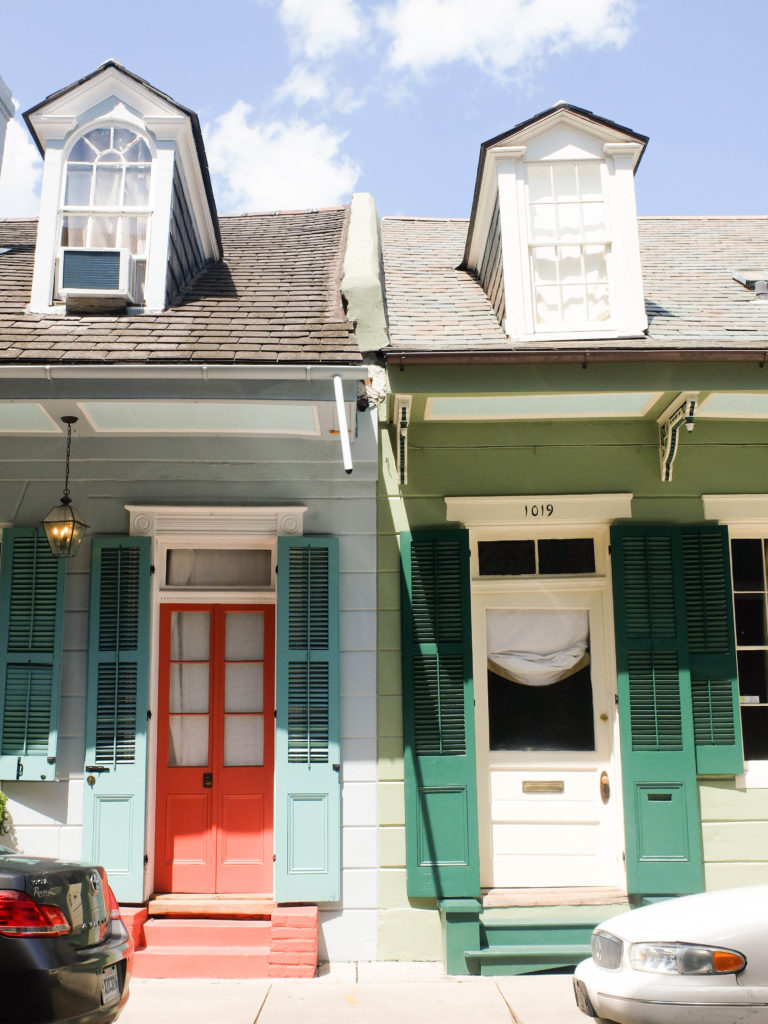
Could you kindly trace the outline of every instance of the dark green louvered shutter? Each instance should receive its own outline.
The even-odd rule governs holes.
[[[688,661],[682,550],[679,527],[625,525],[612,527],[611,539],[626,844],[627,885],[630,892],[663,895],[699,891],[703,886],[699,807],[696,774],[690,675]]]
[[[403,687],[407,887],[409,897],[477,897],[479,893],[479,871],[469,577],[469,550],[466,530],[449,530],[401,534]]]
[[[83,859],[105,866],[117,899],[128,902],[143,900],[147,750],[147,717],[149,688],[150,579],[150,538],[115,538],[95,538],[91,543],[91,587],[89,633],[85,776],[93,781],[85,785],[83,816]]]
[[[280,538],[278,542],[278,555],[276,740],[275,895],[279,901],[336,901],[341,898],[339,686],[338,541],[334,538]]]
[[[698,774],[737,774],[743,772],[743,756],[739,705],[728,532],[726,527],[709,525],[682,527],[682,538],[685,579],[687,627],[697,768]]]
[[[35,527],[17,527],[3,530],[0,563],[0,708],[3,728],[0,733],[0,778],[7,780],[22,778],[26,781],[54,779],[57,741],[62,644],[64,589],[66,562],[52,555],[43,530]]]

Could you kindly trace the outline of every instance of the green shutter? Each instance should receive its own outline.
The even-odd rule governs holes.
[[[52,555],[43,530],[36,527],[16,527],[3,530],[0,563],[0,709],[2,725],[0,732],[0,778],[7,780],[22,778],[26,781],[55,779],[56,754],[60,689],[64,592],[66,561]]]
[[[698,774],[738,774],[744,770],[740,720],[728,534],[726,526],[683,526],[682,535],[688,639],[697,766]]]
[[[110,883],[119,901],[140,902],[144,897],[144,868],[147,754],[147,718],[149,691],[150,578],[150,538],[95,538],[91,544],[91,586],[89,636],[83,841],[83,859],[105,866]]]
[[[311,901],[338,901],[341,897],[339,688],[338,541],[334,538],[280,538],[278,544],[276,744],[275,895],[280,902]]]
[[[407,888],[409,897],[477,897],[479,893],[479,870],[469,576],[469,550],[466,530],[447,530],[401,534],[402,584],[402,635]]]
[[[669,895],[702,890],[703,876],[690,673],[689,668],[681,535],[679,527],[624,525],[612,527],[611,539],[626,844],[627,885],[631,893]]]

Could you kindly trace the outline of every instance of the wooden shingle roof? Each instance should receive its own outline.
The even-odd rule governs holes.
[[[754,300],[754,294],[731,279],[738,270],[758,268],[768,270],[768,217],[645,217],[638,220],[645,300],[649,323],[647,335],[641,339],[515,342],[506,337],[480,285],[470,274],[460,269],[468,225],[467,220],[413,219],[392,217],[383,219],[382,232],[391,350],[407,352],[463,352],[583,349],[654,349],[709,348],[721,350],[748,348],[763,349],[768,345],[768,302]]]
[[[205,268],[175,306],[157,314],[130,316],[37,315],[26,312],[30,294],[36,232],[36,220],[0,220],[0,363],[163,363],[356,364],[362,362],[352,323],[345,317],[340,286],[349,209],[345,206],[319,210],[220,217],[224,259]]]

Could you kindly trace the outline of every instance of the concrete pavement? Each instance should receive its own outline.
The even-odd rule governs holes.
[[[474,1020],[486,1024],[587,1024],[588,1020],[575,1006],[570,975],[532,975],[503,978],[446,978],[438,964],[364,963],[334,965],[312,980],[262,979],[243,981],[165,979],[161,980],[136,979],[131,982],[131,996],[119,1024],[251,1024],[380,1024],[413,1024],[433,1021],[442,1024],[465,1024]]]

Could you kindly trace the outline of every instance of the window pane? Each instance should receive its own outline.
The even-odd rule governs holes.
[[[88,144],[86,138],[81,138],[74,146],[70,152],[69,161],[78,162],[93,162],[96,154],[94,148]]]
[[[99,128],[88,132],[85,138],[99,153],[111,148],[111,128]]]
[[[124,206],[147,206],[149,198],[150,167],[146,165],[127,166],[125,179]]]
[[[593,163],[585,163],[578,166],[579,179],[581,198],[585,200],[597,199],[602,197],[602,191],[600,165],[597,161]]]
[[[263,664],[227,664],[225,671],[225,711],[229,713],[240,712],[263,712]]]
[[[604,215],[604,207],[602,203],[587,203],[582,205],[583,231],[583,236],[585,240],[604,237],[606,230]]]
[[[587,290],[587,316],[590,321],[601,321],[609,319],[610,315],[610,309],[609,292],[607,286],[602,285],[600,286],[589,286]]]
[[[560,302],[559,288],[537,288],[535,298],[536,316],[538,323],[556,323],[561,321]]]
[[[763,564],[763,541],[759,539],[734,539],[731,543],[733,582],[735,590],[762,590],[764,585]]]
[[[121,231],[120,246],[126,248],[135,255],[142,256],[146,254],[146,237],[147,221],[145,217],[123,217],[121,220]]]
[[[100,162],[95,169],[94,206],[107,206],[111,207],[119,205],[122,176],[122,166],[106,165]]]
[[[570,201],[578,201],[579,197],[578,190],[576,165],[572,164],[562,164],[558,163],[553,165],[554,193],[555,197],[558,202]]]
[[[242,550],[200,549],[172,549],[167,553],[166,582],[169,586],[207,587],[256,587],[261,588],[268,587],[271,582],[272,553],[269,549]]]
[[[557,282],[557,250],[553,247],[538,247],[532,251],[533,261],[533,270],[534,280],[538,283],[542,284],[553,283]]]
[[[582,237],[581,214],[581,208],[579,204],[573,203],[560,204],[557,207],[558,231],[558,241],[580,240]]]
[[[581,254],[581,247],[575,246],[559,247],[559,273],[560,281],[565,284],[571,284],[583,281],[583,276]]]
[[[61,246],[82,247],[86,245],[86,231],[88,222],[88,218],[84,216],[77,216],[67,215],[62,218]]]
[[[113,150],[109,150],[98,158],[99,164],[111,163],[113,164],[117,163],[122,165],[122,158],[118,153]]]
[[[125,151],[124,158],[130,162],[151,162],[151,153],[149,147],[142,139],[138,139],[135,144]]]
[[[137,137],[135,132],[131,130],[123,128],[115,128],[113,134],[113,145],[114,149],[122,153],[129,146],[135,141]]]
[[[169,720],[169,766],[208,766],[208,715],[170,715]]]
[[[264,721],[262,715],[226,715],[224,730],[224,766],[251,765],[264,765]]]
[[[535,544],[533,540],[520,540],[518,541],[478,541],[478,552],[479,572],[481,576],[489,575],[532,575],[536,572],[535,557]]]
[[[542,539],[538,540],[539,556],[539,573],[544,574],[562,574],[595,573],[594,543],[591,538],[574,538],[572,539]]]
[[[92,166],[70,165],[67,170],[65,193],[64,201],[66,205],[75,206],[90,206],[90,195],[92,171]]]
[[[531,164],[528,167],[528,174],[529,196],[532,203],[543,201],[551,200],[552,196],[550,170],[549,166]]]
[[[170,669],[169,710],[173,713],[199,713],[206,714],[209,709],[209,665],[205,663],[195,664],[171,664]]]
[[[744,755],[746,760],[768,760],[768,707],[748,707],[741,707],[741,713]]]
[[[734,599],[735,611],[736,638],[738,646],[758,646],[766,644],[765,604],[763,593],[757,594],[737,594]]]
[[[556,237],[555,208],[550,204],[540,204],[535,206],[531,206],[531,222],[532,240],[536,242],[555,241]]]
[[[768,703],[768,652],[764,651],[740,650],[737,655],[738,663],[738,673],[740,697],[745,704]]]
[[[562,288],[562,294],[563,312],[562,317],[565,322],[583,322],[586,318],[586,305],[584,288],[580,286],[570,286]]]
[[[88,245],[95,247],[109,247],[114,248],[117,244],[117,238],[118,218],[113,216],[91,216],[89,219],[89,230]]]
[[[173,612],[171,627],[171,658],[175,661],[187,660],[192,661],[207,661],[209,657],[210,623],[210,616],[208,612]]]
[[[228,612],[226,616],[225,633],[225,657],[227,661],[248,661],[261,660],[264,655],[264,616],[259,612]]]
[[[586,246],[583,248],[585,277],[588,282],[602,283],[607,281],[607,273],[606,252],[604,246]]]

